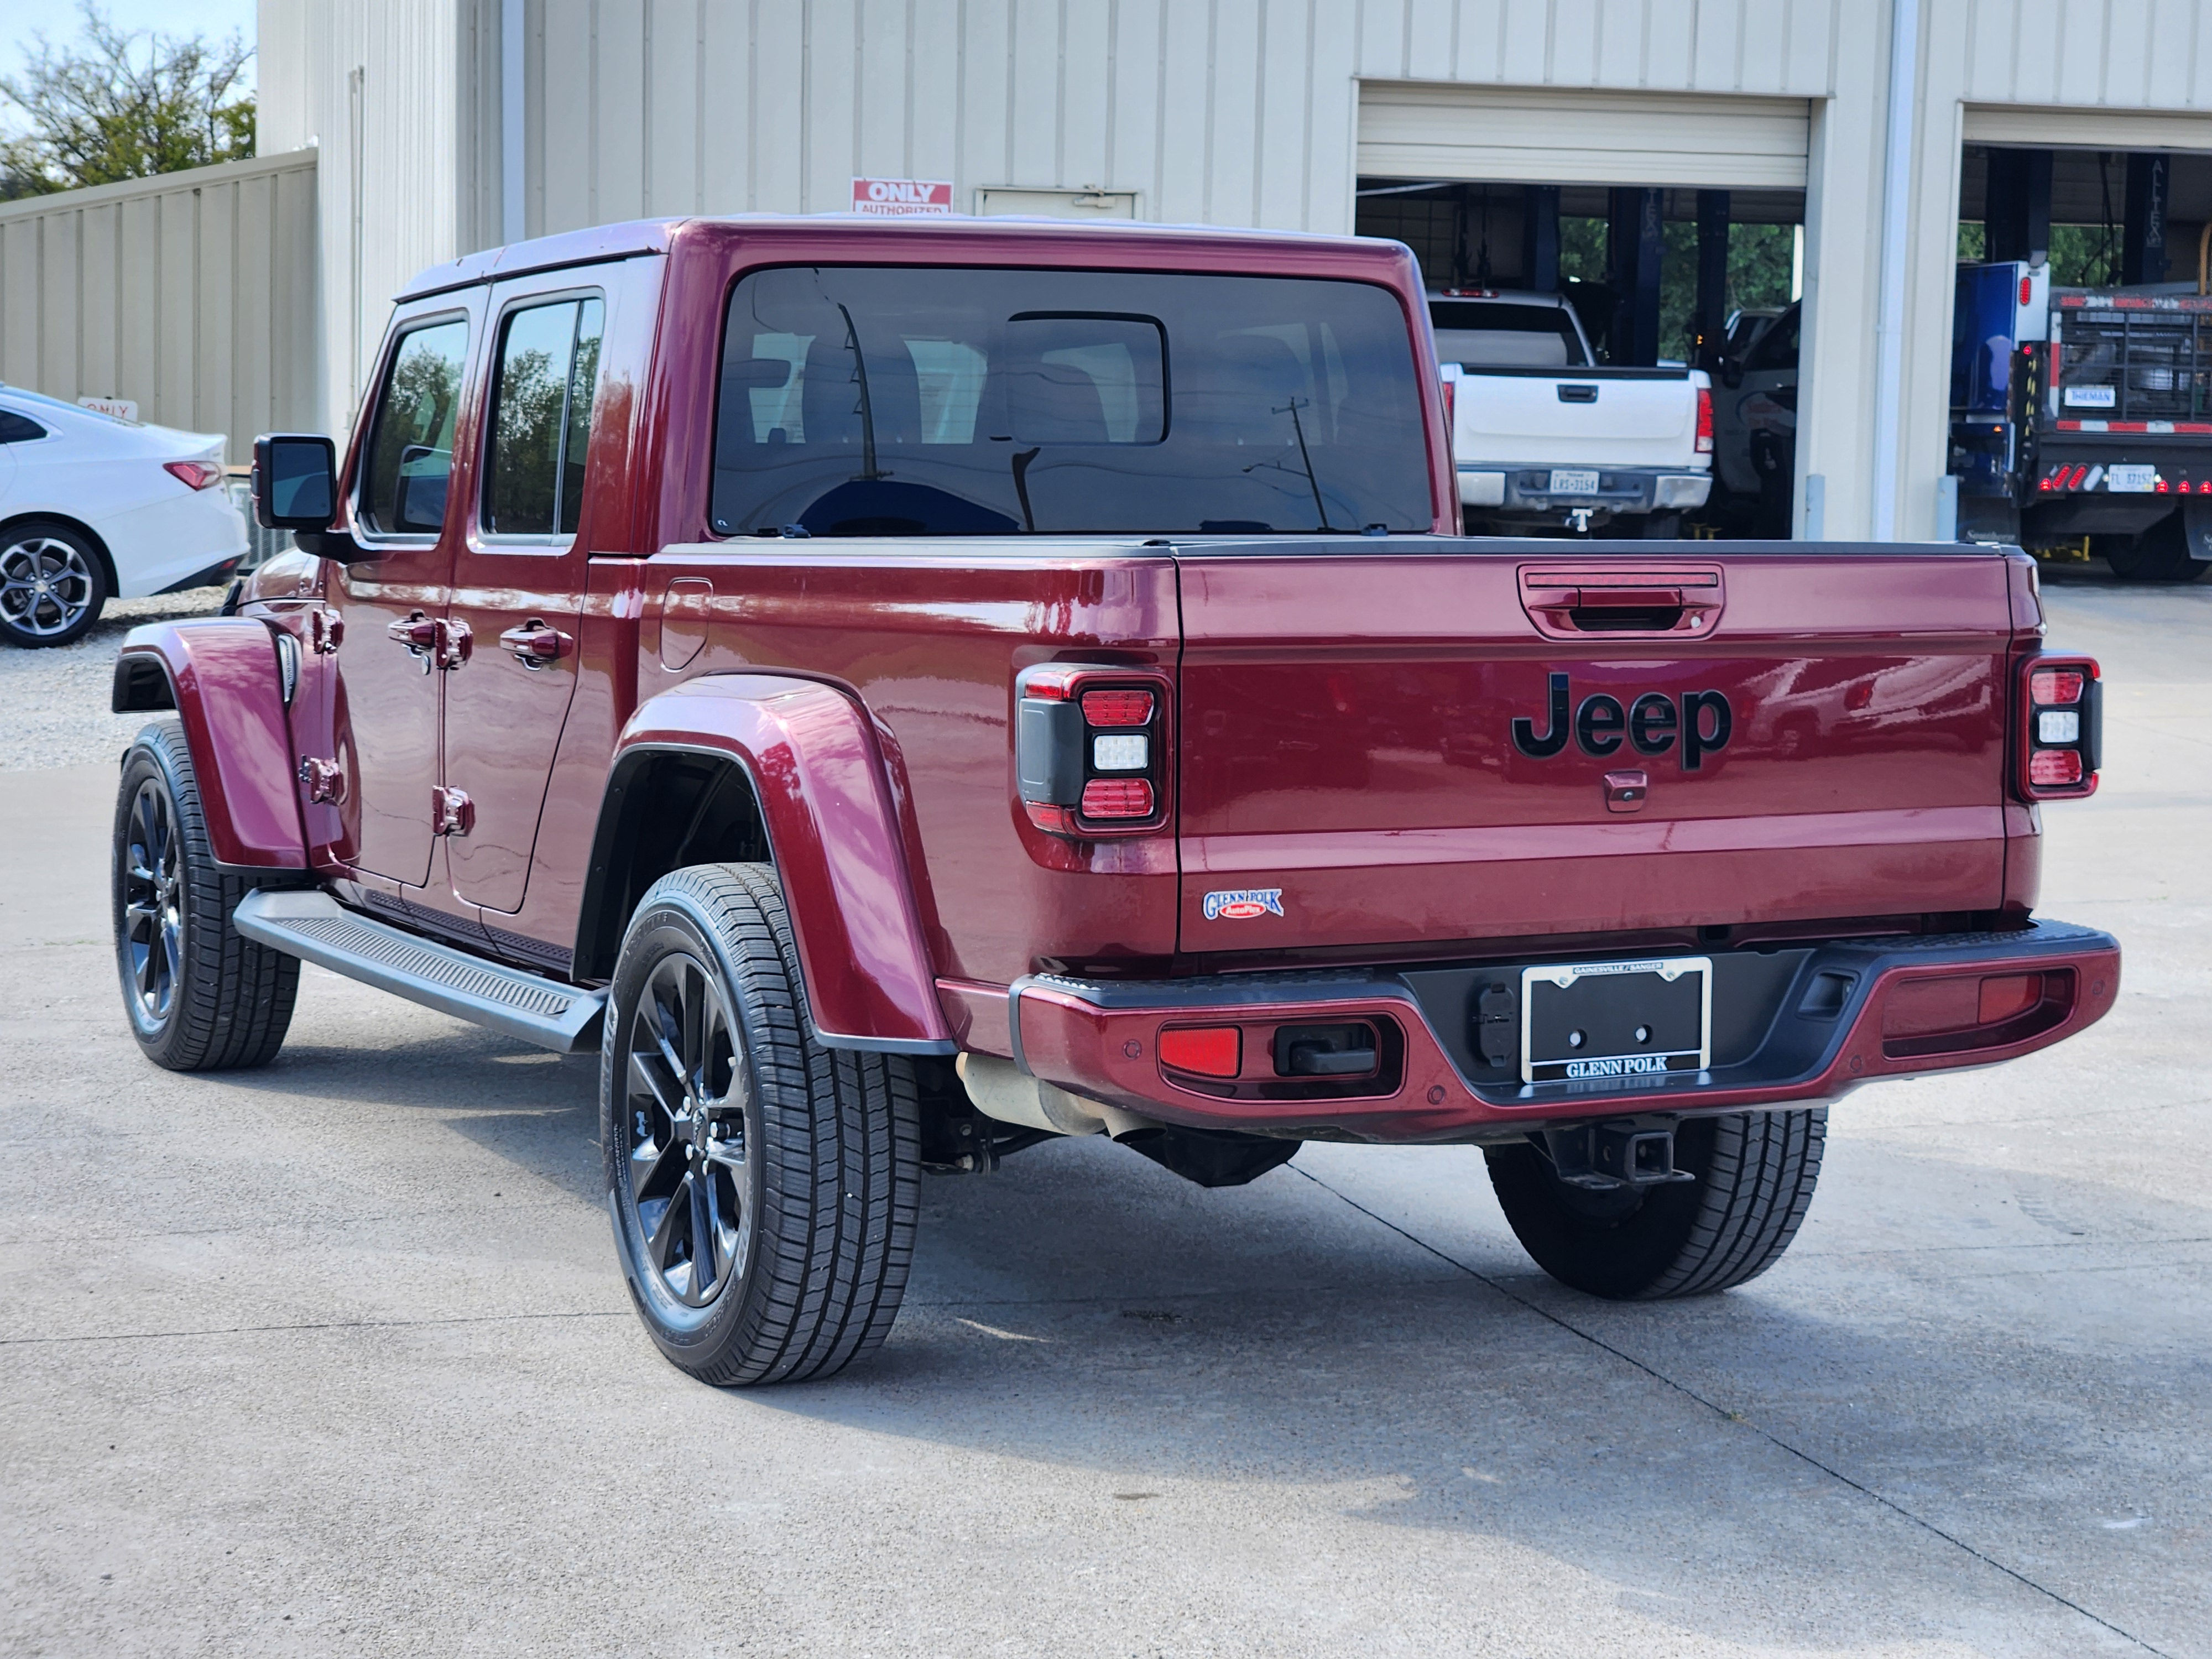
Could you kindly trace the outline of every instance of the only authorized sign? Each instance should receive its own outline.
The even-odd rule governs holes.
[[[860,214],[884,216],[948,216],[952,213],[952,182],[899,179],[854,178],[852,181],[852,211]]]

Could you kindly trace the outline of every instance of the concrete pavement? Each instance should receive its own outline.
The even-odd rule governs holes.
[[[2212,963],[2212,588],[2132,589],[2054,583],[2052,641],[2098,653],[2109,682],[2107,783],[2092,803],[2049,810],[2045,910],[2118,932],[2128,952],[2119,1008],[2087,1037],[2011,1068],[1865,1089],[1837,1108],[1822,1188],[1790,1255],[1749,1288],[1696,1303],[1621,1308],[1574,1296],[1536,1273],[1501,1222],[1477,1152],[1314,1146],[1249,1188],[1207,1194],[1103,1142],[1060,1143],[1018,1155],[994,1178],[930,1181],[914,1290],[884,1355],[833,1382],[753,1394],[706,1389],[662,1363],[629,1311],[597,1192],[592,1065],[539,1054],[310,969],[291,1042],[262,1073],[182,1079],[147,1066],[127,1036],[108,951],[104,879],[112,767],[0,772],[0,1652],[757,1654],[2212,1655],[2212,1089],[2203,1079]]]

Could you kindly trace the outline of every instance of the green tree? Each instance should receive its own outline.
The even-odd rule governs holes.
[[[252,156],[255,150],[255,103],[240,83],[252,52],[234,33],[222,41],[118,30],[92,0],[81,0],[86,50],[55,49],[42,31],[33,33],[36,50],[21,76],[0,77],[0,98],[29,117],[30,131],[0,143],[0,200],[140,178]]]

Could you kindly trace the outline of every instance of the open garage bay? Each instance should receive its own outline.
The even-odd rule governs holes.
[[[2118,1010],[2084,1039],[2003,1070],[1869,1088],[1835,1110],[1826,1176],[1796,1248],[1751,1287],[1702,1303],[1614,1307],[1574,1296],[1537,1274],[1502,1224],[1477,1152],[1316,1146],[1247,1189],[1206,1193],[1101,1141],[1023,1152],[993,1177],[932,1180],[908,1310],[883,1355],[832,1383],[747,1394],[704,1389],[661,1362],[627,1307],[599,1193],[592,1062],[544,1056],[310,969],[289,1047],[259,1074],[174,1078],[143,1062],[125,1029],[108,953],[104,873],[112,763],[0,773],[0,1649],[12,1653],[511,1651],[599,1653],[2212,1654],[2212,1109],[2202,1057],[2211,988],[2211,588],[2124,590],[2084,578],[2052,592],[2053,642],[2100,654],[2111,684],[2107,784],[2092,803],[2047,810],[2046,909],[2118,933],[2129,953]]]

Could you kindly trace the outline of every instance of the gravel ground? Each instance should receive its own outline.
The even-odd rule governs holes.
[[[225,587],[217,586],[146,598],[109,602],[100,621],[71,646],[30,650],[0,643],[0,774],[109,760],[118,755],[143,721],[141,714],[117,715],[108,713],[113,665],[125,634],[141,623],[212,614],[220,605]]]

